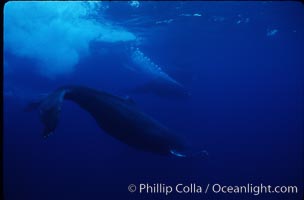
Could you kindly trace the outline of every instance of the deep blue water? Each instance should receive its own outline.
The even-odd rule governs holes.
[[[105,2],[96,14],[87,16],[87,21],[75,22],[83,17],[77,10],[60,15],[52,10],[36,8],[22,9],[25,3],[16,2],[5,6],[4,45],[4,195],[7,200],[24,199],[51,199],[236,199],[302,199],[304,184],[303,136],[304,114],[304,60],[302,55],[304,43],[304,5],[297,2],[140,2],[138,7],[128,2]],[[170,128],[174,133],[183,137],[194,146],[206,149],[210,155],[206,158],[183,158],[162,156],[137,150],[115,139],[99,128],[93,118],[76,104],[64,102],[59,124],[54,134],[45,140],[42,136],[43,126],[39,119],[38,112],[24,112],[25,105],[42,93],[47,93],[65,84],[83,85],[121,96],[129,96],[135,101],[138,108]],[[141,183],[174,185],[178,183],[202,185],[204,189],[207,184],[235,185],[262,184],[276,186],[298,186],[298,194],[217,194],[210,191],[206,194],[148,194],[130,193],[127,189],[130,183],[137,185]],[[131,47],[139,48],[150,61],[159,65],[164,72],[184,86],[192,95],[186,99],[161,97],[154,94],[129,94],[127,90],[143,84],[150,78],[149,74],[132,68]],[[112,24],[117,32],[98,40],[99,34],[94,35],[97,28],[87,23]],[[104,36],[112,28],[106,27],[98,33]],[[135,36],[134,39],[123,31]],[[12,11],[20,6],[18,12]]]

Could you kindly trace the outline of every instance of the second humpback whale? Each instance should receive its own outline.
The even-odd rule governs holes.
[[[28,110],[36,108],[39,110],[40,118],[44,125],[43,137],[47,137],[56,130],[63,100],[69,100],[74,102],[93,116],[100,128],[120,141],[138,149],[164,155],[172,155],[182,157],[204,154],[206,151],[201,151],[194,153],[186,146],[184,141],[176,135],[172,134],[169,129],[154,119],[138,109],[130,99],[123,98],[104,92],[95,90],[87,87],[77,86],[65,86],[59,88],[40,101],[29,105]]]

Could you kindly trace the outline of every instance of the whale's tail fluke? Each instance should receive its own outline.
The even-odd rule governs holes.
[[[32,111],[36,109],[38,109],[40,117],[41,120],[44,125],[43,137],[46,138],[56,129],[59,119],[59,117],[61,110],[62,103],[65,95],[67,91],[65,88],[59,88],[42,99],[42,100],[30,103],[28,105],[25,109],[25,111]]]

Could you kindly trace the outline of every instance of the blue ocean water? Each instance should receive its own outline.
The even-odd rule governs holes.
[[[4,194],[6,199],[47,199],[201,199],[302,199],[304,184],[303,136],[304,110],[303,81],[304,11],[303,3],[295,2],[216,2],[185,1],[167,2],[116,1],[109,2],[8,2],[4,8],[4,132],[3,136],[4,154]],[[162,156],[137,150],[115,139],[99,128],[93,117],[75,104],[64,100],[58,126],[53,135],[46,139],[42,137],[43,126],[40,121],[38,112],[24,112],[25,106],[33,100],[37,99],[63,85],[83,85],[124,97],[131,97],[138,108],[167,126],[174,134],[182,136],[187,142],[196,147],[205,149],[208,153],[207,157],[182,158]],[[224,193],[212,191],[214,184],[225,186],[269,185],[274,186],[297,186],[298,193],[265,194],[249,193]],[[156,78],[172,80],[185,88],[190,93],[187,97],[160,95],[154,90],[139,93],[129,92],[134,88],[142,86]],[[187,185],[194,184],[202,186],[203,193],[190,193],[153,194],[145,192],[128,192],[128,186],[142,184],[174,186],[180,183]],[[166,90],[166,84],[155,90]],[[209,183],[210,187],[206,195],[205,190]]]

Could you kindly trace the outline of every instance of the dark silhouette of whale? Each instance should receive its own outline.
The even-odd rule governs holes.
[[[28,111],[38,108],[41,120],[45,126],[43,134],[45,138],[55,131],[61,110],[63,100],[69,100],[74,102],[93,116],[100,128],[120,141],[138,149],[164,155],[172,155],[182,157],[197,155],[206,152],[200,151],[195,153],[191,152],[184,142],[178,136],[171,133],[168,128],[167,128],[157,121],[140,110],[135,106],[133,101],[128,98],[123,98],[104,92],[95,90],[87,87],[77,86],[65,86],[59,88],[40,101],[35,103],[31,103],[27,108]]]

